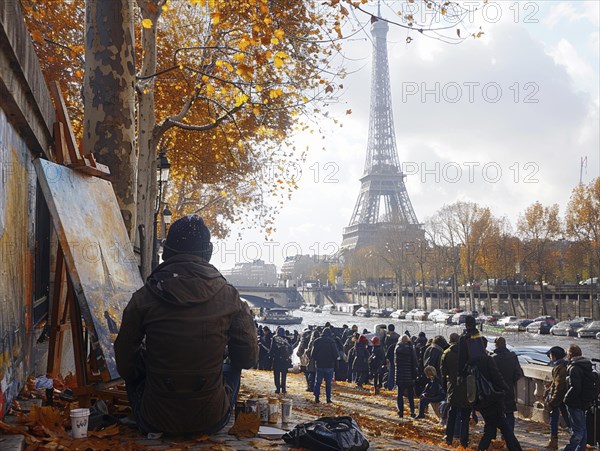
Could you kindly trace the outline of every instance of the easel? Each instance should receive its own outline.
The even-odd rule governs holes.
[[[81,407],[88,407],[93,397],[109,400],[114,404],[127,402],[127,393],[116,386],[124,384],[121,379],[111,381],[108,373],[98,371],[96,360],[88,351],[93,352],[89,345],[88,333],[83,321],[75,291],[67,270],[63,250],[59,242],[57,250],[52,308],[49,317],[49,349],[47,367],[47,376],[55,378],[60,371],[65,334],[69,329],[72,335],[73,349],[77,387],[73,392]],[[72,128],[58,82],[53,82],[50,86],[55,103],[57,121],[54,125],[54,138],[55,146],[53,160],[75,170],[91,175],[106,178],[111,174],[107,167],[96,162],[92,154],[82,156],[75,141]]]

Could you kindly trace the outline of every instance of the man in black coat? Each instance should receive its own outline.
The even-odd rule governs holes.
[[[385,349],[386,357],[387,361],[388,377],[386,381],[385,388],[392,391],[395,385],[394,377],[395,363],[394,365],[395,357],[395,349],[400,337],[400,336],[395,330],[395,324],[389,324],[387,328],[388,333],[385,337],[383,344],[383,348]]]
[[[476,342],[469,343],[467,350],[472,352],[476,357],[468,359],[467,366],[474,372],[473,368],[480,373],[480,376],[488,380],[493,388],[493,393],[486,395],[478,391],[478,398],[475,403],[475,407],[480,411],[485,421],[484,428],[484,433],[478,446],[478,450],[487,450],[491,442],[496,436],[496,430],[499,429],[503,436],[509,451],[523,451],[507,421],[505,414],[503,401],[505,392],[508,391],[508,387],[503,378],[493,358],[485,353],[486,338],[482,338]],[[482,346],[482,349],[474,349],[478,346]]]
[[[333,378],[336,362],[339,356],[338,348],[334,339],[331,329],[327,327],[323,329],[322,336],[315,340],[311,355],[315,362],[316,368],[316,378],[314,388],[314,395],[316,404],[320,402],[320,385],[325,378],[326,390],[326,395],[327,403],[331,403],[331,385]]]
[[[507,349],[506,345],[506,341],[504,337],[498,337],[495,341],[495,348],[493,358],[504,380],[508,387],[504,397],[504,405],[506,420],[514,433],[515,420],[514,413],[517,409],[515,398],[515,384],[524,374],[517,357],[515,353]]]
[[[587,436],[585,411],[590,407],[590,403],[583,394],[592,383],[592,365],[590,360],[582,356],[582,352],[579,346],[573,344],[568,347],[567,356],[569,362],[568,369],[567,384],[568,388],[564,400],[571,421],[572,433],[569,443],[562,449],[565,451],[584,451],[586,447]]]
[[[460,416],[460,443],[464,448],[468,448],[469,434],[469,419],[472,408],[467,399],[466,384],[459,382],[459,368],[458,347],[459,335],[453,332],[450,336],[450,347],[444,351],[441,361],[441,373],[446,383],[447,401],[450,406],[446,428],[446,435],[445,440],[447,445],[452,445],[457,419]]]

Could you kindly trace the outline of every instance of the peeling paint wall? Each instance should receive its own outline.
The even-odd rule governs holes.
[[[24,385],[29,374],[45,370],[46,363],[43,356],[34,355],[33,299],[43,299],[37,304],[36,315],[38,319],[45,317],[42,302],[47,293],[49,265],[49,222],[45,220],[44,208],[37,209],[37,202],[43,202],[43,196],[37,194],[37,182],[32,162],[33,156],[44,156],[53,143],[51,130],[55,120],[54,110],[29,33],[25,26],[20,1],[0,1],[0,418],[2,418]],[[42,239],[47,240],[42,246],[37,246]]]
[[[29,332],[31,321],[28,317],[32,299],[33,273],[32,269],[35,246],[34,233],[35,204],[36,200],[36,180],[30,154],[25,142],[8,121],[4,112],[0,108],[0,167],[1,171],[0,202],[0,386],[2,407],[0,413],[1,418],[25,383],[30,363],[31,339]]]

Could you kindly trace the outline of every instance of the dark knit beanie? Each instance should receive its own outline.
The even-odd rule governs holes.
[[[468,328],[476,328],[476,322],[475,318],[471,315],[467,315],[465,318],[465,326]]]
[[[200,216],[194,214],[185,216],[179,219],[172,224],[169,229],[166,241],[164,245],[163,260],[166,260],[177,254],[189,254],[199,256],[206,259],[210,259],[210,254],[212,251],[210,241],[210,232],[203,220]]]

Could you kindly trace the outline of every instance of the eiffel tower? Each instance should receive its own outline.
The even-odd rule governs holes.
[[[373,44],[374,56],[372,70],[370,118],[367,152],[359,196],[348,227],[343,230],[342,250],[351,250],[374,244],[382,233],[391,229],[401,232],[403,241],[411,241],[423,237],[424,233],[418,221],[407,192],[397,152],[393,119],[387,48],[388,23],[371,16],[371,33],[374,39]]]

